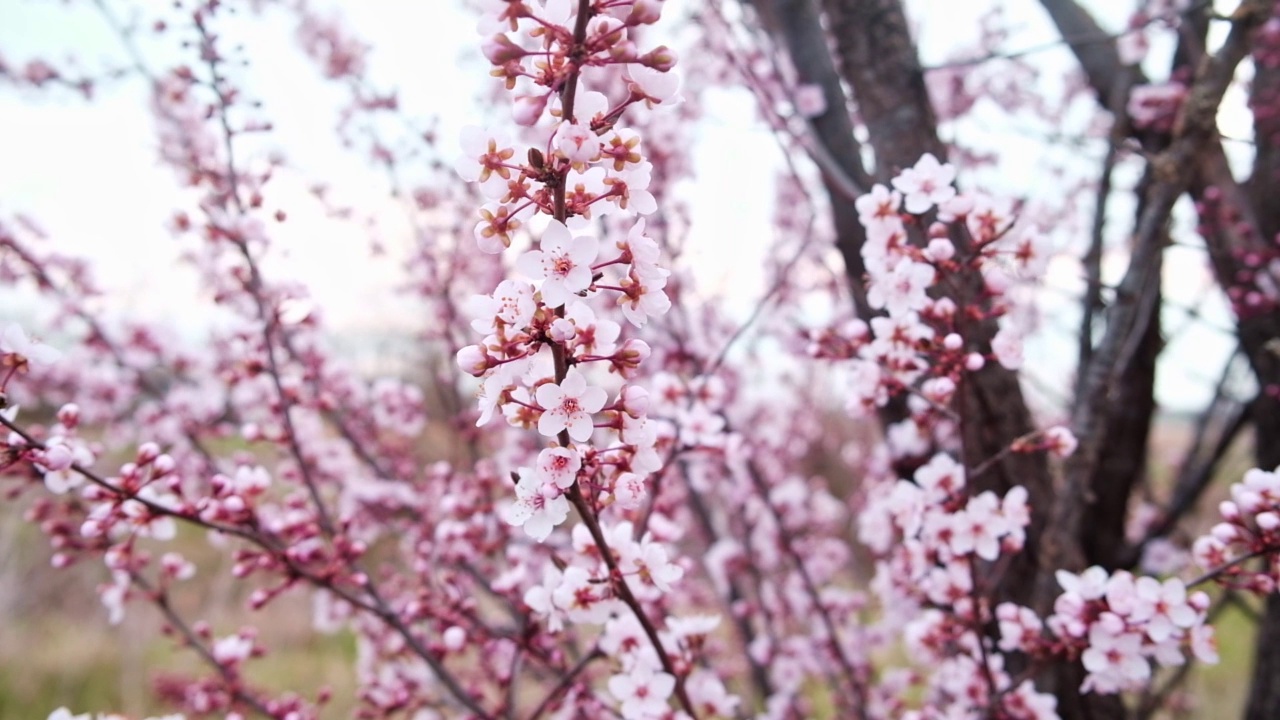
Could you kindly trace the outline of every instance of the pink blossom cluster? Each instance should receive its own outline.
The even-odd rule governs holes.
[[[1224,289],[1236,315],[1242,318],[1249,318],[1273,312],[1280,306],[1280,237],[1267,238],[1259,237],[1241,214],[1241,208],[1224,196],[1223,189],[1210,185],[1196,204],[1200,222],[1199,231],[1206,236],[1218,233],[1238,234],[1249,241],[1247,245],[1234,250],[1233,254],[1241,267],[1232,284]]]
[[[691,662],[679,620],[666,616],[659,631],[646,606],[659,601],[685,573],[653,534],[637,532],[630,521],[608,520],[607,507],[638,511],[647,500],[646,479],[662,468],[654,424],[648,420],[649,394],[643,387],[628,383],[651,353],[648,344],[636,337],[619,342],[622,328],[604,314],[613,306],[637,329],[671,307],[664,290],[670,272],[661,267],[659,245],[646,234],[645,219],[658,208],[649,187],[652,165],[644,159],[640,135],[619,124],[630,105],[672,103],[678,90],[673,55],[664,47],[641,54],[631,35],[659,18],[662,4],[651,0],[610,3],[598,9],[588,2],[496,3],[481,21],[482,32],[495,32],[483,49],[512,94],[516,122],[538,131],[545,117],[551,124],[532,148],[514,142],[503,132],[466,128],[456,170],[488,199],[473,235],[481,252],[499,255],[522,238],[521,230],[537,229],[537,246],[518,255],[514,266],[524,279],[503,279],[491,294],[474,297],[468,305],[473,327],[484,339],[457,352],[458,367],[482,379],[479,424],[500,412],[510,425],[534,429],[549,442],[529,464],[512,470],[515,499],[503,512],[504,519],[538,542],[546,542],[574,507],[585,523],[574,526],[572,551],[577,560],[544,569],[541,582],[524,593],[524,601],[552,632],[568,623],[606,626],[598,647],[621,665],[607,685],[625,719],[666,717],[673,698],[694,717],[693,697],[725,691],[713,674],[703,674],[687,687]],[[623,67],[626,92],[615,103],[591,84],[607,81],[610,67]],[[625,237],[606,246],[595,235],[605,217],[624,229]],[[604,371],[622,378],[611,390],[594,376]]]
[[[1241,481],[1230,487],[1231,499],[1223,501],[1218,508],[1222,521],[1196,540],[1192,548],[1195,561],[1221,583],[1263,594],[1274,592],[1280,585],[1280,518],[1280,469],[1269,471],[1255,468],[1247,471]],[[1255,558],[1261,558],[1261,567],[1253,567],[1248,562]]]
[[[1173,577],[1162,581],[1148,576],[1136,577],[1126,571],[1107,572],[1097,565],[1080,574],[1058,571],[1057,578],[1064,591],[1055,601],[1052,615],[1042,621],[1032,610],[1006,602],[995,610],[1001,629],[1000,649],[1024,652],[1033,658],[1056,654],[1080,659],[1087,673],[1081,687],[1082,692],[1114,693],[1144,688],[1154,672],[1151,666],[1178,667],[1187,661],[1188,650],[1201,662],[1216,663],[1218,659],[1212,629],[1205,621],[1210,599],[1204,592],[1188,593],[1186,583]]]
[[[1030,516],[1024,488],[1016,487],[1002,498],[989,491],[970,496],[965,487],[965,469],[947,454],[938,454],[916,471],[912,479],[874,486],[862,515],[858,538],[878,555],[873,586],[915,655],[933,664],[932,671],[921,671],[927,701],[925,707],[951,707],[963,717],[1000,716],[1033,719],[1055,717],[1056,699],[1035,691],[1032,683],[1016,680],[1006,671],[992,641],[981,628],[992,620],[989,601],[992,564],[1022,549]],[[908,712],[904,717],[931,718],[930,710]]]
[[[892,188],[878,184],[855,202],[868,239],[861,252],[867,271],[867,300],[871,307],[884,313],[866,322],[855,320],[811,336],[810,352],[816,356],[850,360],[845,366],[851,381],[849,409],[856,414],[884,407],[892,396],[906,395],[914,417],[889,429],[888,441],[895,457],[928,457],[933,436],[948,436],[952,423],[946,409],[966,374],[979,371],[992,360],[1014,371],[1023,363],[1023,339],[1029,330],[1022,321],[1015,289],[1042,276],[1051,254],[1047,236],[1031,228],[1016,228],[1013,204],[981,193],[958,193],[953,185],[956,169],[929,154],[893,179]],[[1052,451],[1069,455],[1075,441],[1063,427],[1024,440],[1011,449],[1016,452]],[[964,285],[978,285],[971,297],[951,297]]]
[[[325,342],[323,314],[302,285],[272,276],[272,247],[288,214],[276,179],[297,168],[245,140],[272,130],[264,110],[237,81],[238,56],[219,32],[227,0],[207,0],[179,8],[181,43],[200,58],[148,74],[161,157],[188,196],[168,222],[221,315],[197,353],[161,327],[102,321],[85,267],[52,251],[24,218],[0,224],[0,278],[39,292],[55,310],[47,332],[63,354],[7,323],[0,330],[0,472],[50,543],[55,566],[95,565],[108,621],[120,622],[135,602],[162,613],[166,634],[204,660],[205,674],[161,676],[157,695],[187,715],[309,720],[327,713],[328,691],[271,693],[251,682],[256,660],[270,653],[267,625],[230,627],[180,614],[172,601],[177,585],[208,573],[176,550],[177,527],[194,528],[232,559],[225,567],[253,611],[271,611],[280,597],[303,594],[318,633],[347,632],[356,646],[356,712],[362,717],[570,718],[791,720],[822,715],[867,718],[1057,718],[1057,701],[1040,680],[1069,664],[1084,668],[1083,693],[1125,693],[1146,689],[1159,668],[1215,659],[1205,596],[1181,581],[1100,569],[1057,573],[1063,592],[1037,610],[1007,600],[1034,525],[1026,487],[987,489],[990,469],[1008,453],[1071,456],[1077,440],[1064,426],[1035,430],[975,464],[960,442],[961,393],[977,372],[1020,369],[1034,314],[1028,286],[1043,275],[1054,248],[1014,202],[956,186],[958,165],[927,154],[854,202],[865,230],[867,320],[841,318],[808,335],[808,358],[744,365],[737,358],[772,352],[744,342],[752,327],[700,298],[675,264],[687,215],[673,182],[689,163],[677,113],[697,113],[697,77],[722,78],[730,61],[755,70],[770,64],[764,54],[710,59],[680,84],[669,48],[641,49],[665,7],[661,0],[474,0],[499,103],[519,127],[465,128],[461,155],[437,149],[434,128],[407,122],[404,136],[387,130],[384,116],[403,120],[396,97],[369,79],[369,49],[339,21],[291,4],[297,40],[319,76],[340,85],[347,102],[335,124],[345,145],[384,169],[414,228],[409,291],[422,308],[425,378],[368,377],[335,358]],[[1225,523],[1196,545],[1212,576],[1259,591],[1275,588],[1275,473],[1254,472],[1238,487]],[[851,442],[832,449],[833,399],[856,415],[897,413],[882,438],[864,453]],[[763,77],[758,91],[813,119],[831,110],[820,86]],[[793,337],[805,284],[780,267],[775,314],[760,313],[765,331]],[[340,193],[317,183],[313,198],[332,222],[360,222],[379,253],[385,230],[345,205]],[[804,179],[792,178],[780,190],[779,230],[801,234]],[[973,104],[972,76],[953,68],[956,113]],[[1014,99],[1016,88],[991,77],[990,94]],[[1267,554],[1268,571],[1245,572],[1245,560]],[[415,171],[452,165],[451,176],[423,179]],[[62,708],[50,720],[80,720]]]

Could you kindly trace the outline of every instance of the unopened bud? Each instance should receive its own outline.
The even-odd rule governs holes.
[[[660,72],[668,72],[675,67],[677,60],[676,53],[666,46],[662,45],[652,50],[639,58],[639,63]]]
[[[518,60],[528,54],[526,50],[515,43],[505,35],[499,34],[492,37],[482,44],[482,51],[487,59],[495,65],[504,65]]]

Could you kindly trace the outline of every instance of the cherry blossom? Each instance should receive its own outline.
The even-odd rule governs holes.
[[[596,258],[599,242],[591,236],[572,236],[563,223],[553,220],[543,234],[539,250],[530,251],[521,256],[517,263],[517,268],[528,276],[542,280],[540,291],[543,301],[549,307],[558,307],[564,304],[573,296],[588,289],[592,282],[591,264]]]
[[[543,449],[539,454],[536,469],[537,477],[541,482],[553,484],[562,489],[567,489],[575,482],[577,474],[581,467],[581,458],[577,452],[567,448],[556,447]]]
[[[523,527],[526,534],[538,542],[544,541],[550,534],[552,530],[567,518],[570,506],[561,489],[554,483],[543,482],[537,474],[526,469],[522,469],[519,474],[519,481],[515,487],[517,498],[515,503],[509,506],[504,518],[509,524]]]
[[[611,677],[608,683],[609,690],[618,701],[622,716],[628,720],[648,720],[661,717],[668,711],[668,701],[675,687],[675,679],[669,674],[655,670],[651,665],[639,664],[629,672]]]
[[[905,169],[891,181],[893,186],[903,194],[905,209],[910,213],[921,214],[926,212],[935,205],[941,205],[955,197],[956,192],[952,185],[956,177],[956,171],[953,165],[940,163],[934,155],[926,152],[912,168]]]
[[[594,429],[591,415],[600,411],[607,399],[605,391],[601,388],[588,385],[584,375],[574,367],[569,370],[563,382],[559,384],[549,383],[539,386],[536,394],[537,402],[544,408],[538,423],[538,431],[545,436],[553,437],[565,429],[575,441],[584,442],[589,439]]]

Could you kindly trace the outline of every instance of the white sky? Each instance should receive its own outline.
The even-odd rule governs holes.
[[[179,248],[164,227],[173,210],[186,202],[169,171],[157,166],[154,137],[143,84],[134,80],[102,88],[91,105],[61,92],[39,94],[0,89],[0,214],[24,213],[38,220],[62,251],[88,257],[111,298],[103,313],[139,315],[177,325],[195,333],[207,319],[191,271],[173,262]],[[265,112],[276,125],[269,142],[284,151],[293,169],[272,182],[291,219],[273,228],[283,255],[269,271],[307,280],[335,331],[382,334],[414,329],[413,306],[393,299],[403,248],[393,242],[407,233],[400,210],[388,200],[385,181],[358,157],[338,146],[332,131],[339,92],[323,83],[295,45],[291,27],[278,12],[267,12],[265,21],[239,22],[229,34],[244,40],[254,65],[242,77],[251,96],[265,100]],[[757,125],[752,103],[742,92],[714,92],[695,147],[693,260],[708,268],[699,279],[745,313],[764,286],[760,255],[769,247],[773,197],[771,180],[779,159],[774,141]],[[446,143],[463,124],[479,121],[474,89],[487,80],[472,16],[458,9],[458,0],[350,0],[335,3],[355,34],[371,44],[369,76],[381,87],[396,87],[407,115],[424,118],[439,114]],[[90,70],[122,62],[119,42],[89,3],[67,4],[31,0],[0,0],[0,54],[13,66],[38,56],[61,62],[71,53]],[[1196,407],[1230,347],[1212,330],[1196,330],[1178,335],[1167,352],[1174,360],[1161,370],[1162,400],[1173,405]],[[990,126],[967,126],[958,139],[968,144],[1023,144],[1027,150],[997,176],[982,174],[979,181],[1017,192],[1052,196],[1054,180],[1036,167],[1075,150],[1049,147],[1024,134],[1012,133],[1008,122],[991,113]],[[988,3],[918,0],[911,5],[918,18],[923,59],[927,65],[945,61],[960,29],[977,29],[976,19]],[[326,220],[306,189],[319,178],[331,184],[336,198],[378,217],[390,242],[387,256],[372,259],[360,224]],[[1019,0],[1004,3],[1015,32],[1008,49],[1037,46],[1057,38],[1035,1]],[[1177,249],[1170,254],[1170,279],[1193,299],[1208,279],[1200,252]],[[1062,376],[1060,357],[1074,357],[1073,322],[1055,337],[1029,348],[1029,364],[1045,366],[1044,377]],[[1090,3],[1109,27],[1120,28],[1131,3],[1100,0]],[[0,291],[0,319],[37,312],[26,300]],[[1043,68],[1063,68],[1072,62],[1065,48],[1035,55]],[[170,39],[143,44],[155,67],[165,66]],[[1116,233],[1125,233],[1132,210],[1117,208]],[[1248,124],[1227,129],[1239,138],[1249,136]],[[745,262],[724,263],[726,247]],[[681,62],[698,63],[696,52],[684,51]]]

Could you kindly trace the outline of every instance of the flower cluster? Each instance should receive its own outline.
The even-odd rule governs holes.
[[[989,491],[970,496],[966,490],[965,469],[947,454],[938,454],[916,471],[912,479],[873,487],[859,530],[859,539],[880,556],[873,585],[900,624],[909,646],[921,657],[928,657],[939,665],[927,678],[926,690],[932,706],[965,708],[977,718],[986,709],[1000,708],[1012,718],[1050,718],[1056,703],[1053,698],[1036,692],[1030,683],[1016,683],[1004,669],[1001,658],[981,628],[992,619],[988,602],[991,564],[1022,549],[1030,516],[1025,488],[1015,487],[1002,498]]]
[[[1019,283],[1039,278],[1047,264],[1050,250],[1044,235],[1031,229],[1016,229],[1012,204],[980,193],[958,193],[954,187],[955,168],[927,154],[892,180],[892,188],[878,184],[855,202],[868,239],[861,252],[868,273],[867,303],[884,314],[866,321],[853,320],[811,336],[810,352],[817,356],[850,360],[843,365],[850,379],[849,409],[857,415],[886,405],[892,396],[907,394],[914,419],[889,430],[889,440],[895,457],[927,456],[931,437],[948,435],[951,425],[947,413],[938,411],[949,404],[965,374],[979,371],[992,360],[1013,371],[1021,367],[1023,338],[1029,329],[1021,326],[1013,291]],[[1056,437],[1026,438],[1012,450],[1020,452],[1067,448],[1073,444],[1064,429],[1055,429]],[[977,288],[956,296],[957,289],[972,286],[976,277]]]
[[[647,0],[606,4],[551,0],[543,3],[501,2],[481,22],[482,32],[498,32],[485,43],[485,54],[514,97],[515,120],[536,132],[545,116],[553,121],[532,147],[522,148],[504,133],[468,127],[462,137],[463,155],[454,166],[462,179],[476,183],[488,201],[473,234],[480,252],[499,254],[517,244],[524,230],[536,230],[537,246],[520,253],[513,266],[524,278],[502,280],[490,295],[473,297],[468,308],[483,341],[457,352],[458,367],[482,379],[479,424],[485,424],[499,411],[512,426],[532,428],[553,444],[513,472],[515,499],[502,516],[541,543],[576,509],[584,522],[572,531],[576,563],[544,569],[543,582],[525,592],[524,601],[550,629],[569,623],[606,624],[599,647],[623,667],[607,684],[626,719],[665,717],[672,696],[693,716],[686,680],[690,659],[678,655],[685,642],[673,618],[659,632],[643,604],[658,601],[685,572],[648,532],[637,538],[631,522],[606,521],[604,509],[638,510],[646,500],[645,480],[664,465],[656,450],[657,436],[647,418],[648,392],[630,381],[651,351],[638,337],[620,341],[623,328],[606,316],[612,307],[636,329],[670,308],[658,243],[646,233],[645,216],[657,211],[640,135],[619,124],[630,106],[673,102],[678,88],[671,52],[663,47],[641,54],[632,38],[639,27],[657,21],[663,4]],[[591,377],[593,366],[623,378],[613,394]],[[606,69],[622,68],[626,93],[608,94]],[[604,243],[596,234],[619,227],[618,240]]]
[[[1064,591],[1055,601],[1054,611],[1044,622],[1030,610],[1007,602],[997,607],[1002,650],[1023,652],[1036,659],[1057,654],[1080,659],[1088,673],[1081,686],[1081,692],[1113,693],[1141,689],[1151,680],[1153,664],[1169,667],[1185,664],[1188,650],[1201,662],[1216,663],[1218,658],[1211,627],[1205,624],[1209,598],[1204,592],[1188,593],[1185,583],[1173,577],[1162,582],[1152,577],[1135,577],[1124,570],[1108,574],[1103,568],[1095,566],[1078,575],[1059,570],[1057,578]]]
[[[1215,525],[1209,533],[1197,539],[1193,546],[1193,554],[1197,563],[1207,571],[1214,573],[1219,582],[1265,594],[1273,592],[1280,586],[1280,507],[1280,468],[1270,472],[1255,468],[1247,471],[1241,481],[1232,485],[1230,491],[1231,499],[1223,501],[1218,508],[1223,521]],[[1247,567],[1246,560],[1263,556],[1264,567],[1257,569]]]
[[[1215,659],[1206,595],[1186,582],[1094,568],[1054,575],[1042,542],[1051,464],[1077,449],[1070,429],[1025,427],[1015,439],[973,421],[975,388],[991,377],[1015,384],[1035,315],[1029,284],[1043,275],[1051,254],[1046,214],[956,184],[981,159],[949,147],[952,163],[930,154],[862,194],[859,174],[825,176],[866,228],[853,304],[858,310],[808,334],[807,358],[777,352],[816,295],[843,298],[843,280],[803,271],[829,253],[809,190],[803,166],[779,183],[777,217],[776,281],[745,322],[676,264],[691,219],[678,188],[702,85],[721,85],[736,62],[751,74],[768,123],[821,161],[825,148],[806,139],[843,98],[740,44],[755,43],[712,2],[701,17],[711,53],[677,81],[670,49],[645,49],[666,6],[662,0],[474,0],[497,100],[516,122],[463,130],[460,154],[437,148],[435,129],[400,114],[397,98],[367,77],[373,55],[344,22],[297,4],[250,3],[256,12],[286,12],[316,75],[336,84],[345,99],[334,128],[346,149],[374,161],[412,222],[409,290],[423,311],[409,369],[365,377],[327,351],[321,310],[300,284],[271,277],[278,236],[307,211],[274,178],[302,171],[242,138],[271,132],[264,109],[236,79],[244,63],[220,25],[238,2],[203,0],[174,6],[171,30],[201,61],[147,70],[162,161],[176,176],[185,202],[167,221],[221,315],[196,352],[163,327],[103,321],[85,268],[26,239],[42,235],[22,220],[0,225],[0,280],[40,294],[55,310],[49,329],[68,361],[12,323],[0,325],[0,478],[50,544],[53,565],[97,572],[106,619],[117,624],[138,603],[161,611],[167,636],[199,655],[203,674],[157,678],[158,696],[187,715],[310,720],[333,712],[328,691],[273,694],[250,677],[275,640],[270,613],[297,612],[278,597],[310,602],[316,632],[342,632],[355,645],[353,712],[361,717],[621,717],[627,720],[824,717],[1051,720],[1067,694],[1150,692],[1162,668]],[[1220,525],[1195,547],[1212,580],[1268,592],[1280,581],[1280,481],[1256,470],[1234,489]],[[966,62],[929,73],[930,84],[946,83],[940,115],[968,113],[982,94],[1021,107],[1029,100],[1003,70],[975,76]],[[187,617],[181,582],[230,580],[247,610],[265,614],[256,627]],[[1243,255],[1232,302],[1260,315],[1275,304],[1275,252]],[[1137,90],[1131,109],[1139,126],[1162,128],[1181,102]],[[336,228],[357,216],[338,187],[317,183],[311,195]],[[181,551],[194,534],[230,561],[197,565]],[[362,228],[378,252],[397,241],[372,209]],[[1080,687],[1039,686],[1041,679],[1078,664],[1085,670]],[[998,51],[1003,30],[992,15],[983,21],[983,53]],[[1201,219],[1238,220],[1207,191]],[[56,85],[61,72],[35,63],[28,86]],[[862,444],[860,414],[880,418],[884,434]],[[87,719],[60,708],[50,720]],[[1009,468],[1043,466],[1033,479]]]

